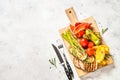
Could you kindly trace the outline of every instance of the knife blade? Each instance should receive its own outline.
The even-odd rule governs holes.
[[[63,67],[66,74],[68,78],[68,80],[72,80],[72,78],[69,72],[64,63],[64,61],[59,51],[55,45],[53,43],[52,46],[56,53],[59,60]]]
[[[61,56],[59,51],[55,45],[53,43],[52,45],[56,53],[58,58],[59,58],[60,63],[64,63],[62,56]]]

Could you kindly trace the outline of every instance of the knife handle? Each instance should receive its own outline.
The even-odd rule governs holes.
[[[71,68],[69,63],[67,62],[69,61],[66,61],[67,67],[70,74],[70,76],[71,74],[73,78],[74,77],[73,72]]]
[[[68,80],[72,80],[72,78],[69,72],[65,66],[66,65],[63,65],[64,69],[65,72],[68,78]]]

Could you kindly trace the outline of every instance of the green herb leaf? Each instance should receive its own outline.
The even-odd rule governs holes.
[[[107,28],[103,29],[102,30],[102,35],[109,29]]]
[[[56,59],[55,58],[51,58],[50,60],[49,58],[49,62],[54,66],[57,68],[56,63]]]

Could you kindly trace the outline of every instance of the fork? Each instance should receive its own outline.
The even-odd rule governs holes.
[[[74,77],[73,72],[71,67],[65,55],[64,51],[64,47],[62,43],[62,41],[61,43],[59,39],[57,42],[58,43],[58,47],[60,51],[63,55],[67,66],[69,72],[74,79]]]

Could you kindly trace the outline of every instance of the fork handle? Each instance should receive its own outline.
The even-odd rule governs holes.
[[[71,67],[68,61],[67,60],[67,59],[64,53],[63,54],[63,55],[65,59],[68,70],[71,76],[74,77],[74,75]]]
[[[69,71],[68,70],[65,66],[66,65],[62,65],[64,68],[64,70],[68,78],[68,80],[72,80],[72,76],[71,76]]]

